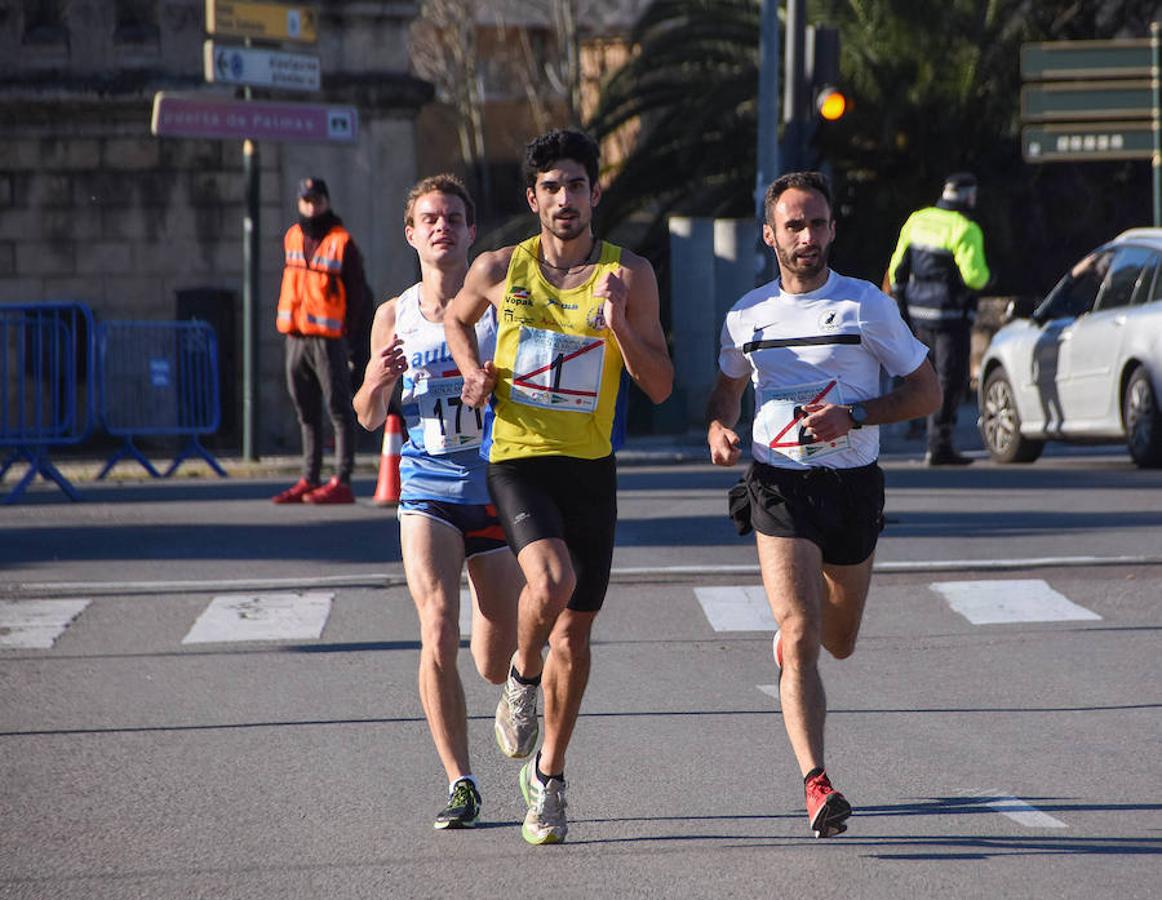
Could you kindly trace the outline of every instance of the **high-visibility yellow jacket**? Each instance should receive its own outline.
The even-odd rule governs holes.
[[[936,328],[973,320],[975,316],[976,293],[989,282],[990,272],[985,258],[982,233],[979,225],[959,211],[937,206],[918,210],[909,217],[900,233],[898,243],[888,267],[894,295],[905,304],[910,319],[916,327]]]
[[[314,335],[332,338],[343,337],[347,306],[347,292],[341,276],[344,255],[351,236],[342,226],[335,226],[323,237],[309,260],[305,258],[303,230],[298,223],[287,230],[284,240],[285,263],[277,314],[277,331],[286,334]]]

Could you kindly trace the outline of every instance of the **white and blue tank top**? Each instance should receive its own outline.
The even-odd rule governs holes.
[[[408,435],[400,454],[401,500],[428,499],[460,504],[485,504],[491,502],[486,483],[486,463],[480,456],[483,427],[483,411],[461,403],[460,397],[463,380],[448,348],[443,324],[425,319],[420,308],[420,283],[408,288],[397,301],[395,334],[402,339],[408,367],[403,376],[401,404]],[[493,358],[496,340],[496,312],[491,306],[475,327],[481,361]]]

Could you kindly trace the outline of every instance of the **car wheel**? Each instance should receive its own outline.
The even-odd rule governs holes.
[[[980,431],[984,445],[991,458],[998,463],[1029,463],[1035,461],[1041,454],[1044,448],[1044,441],[1026,438],[1020,433],[1021,422],[1016,406],[1013,389],[1003,369],[997,367],[987,376],[984,389]]]
[[[1138,466],[1152,468],[1162,467],[1162,415],[1146,368],[1137,367],[1128,380],[1122,403],[1123,418],[1130,455]]]

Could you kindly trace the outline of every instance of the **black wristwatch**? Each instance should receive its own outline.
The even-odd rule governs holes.
[[[847,407],[849,415],[853,422],[852,429],[861,429],[866,422],[868,415],[867,409],[861,401]]]

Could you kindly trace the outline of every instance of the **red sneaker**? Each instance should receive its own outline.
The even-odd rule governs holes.
[[[305,496],[311,492],[318,489],[320,485],[309,482],[306,478],[300,478],[293,486],[281,492],[273,497],[271,501],[277,504],[299,503],[303,502]]]
[[[326,484],[312,491],[303,497],[303,502],[311,504],[353,504],[355,499],[349,485],[340,481],[336,475],[330,479]]]
[[[811,828],[816,838],[826,838],[835,836],[847,830],[846,821],[852,813],[852,808],[844,796],[833,788],[825,772],[821,772],[808,780],[805,785],[806,805]]]

